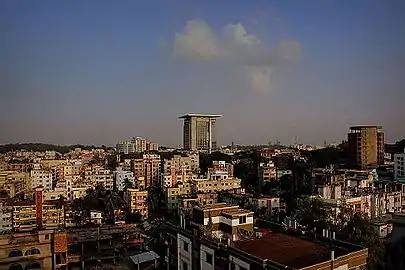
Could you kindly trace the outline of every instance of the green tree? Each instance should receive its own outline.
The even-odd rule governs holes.
[[[61,216],[62,212],[63,214],[63,220],[62,227],[65,228],[66,226],[66,206],[67,202],[66,198],[62,195],[61,194],[56,202],[56,207],[58,210],[58,226],[61,226],[60,222]]]
[[[348,241],[367,247],[369,252],[368,256],[367,265],[367,269],[383,269],[384,265],[383,261],[384,257],[384,246],[378,233],[372,224],[369,218],[365,214],[361,213],[355,213],[347,224],[342,231],[344,236]]]
[[[325,229],[329,227],[329,214],[323,205],[322,201],[316,197],[303,196],[298,198],[296,202],[296,207],[294,213],[293,211],[293,216],[295,216],[299,224],[304,225],[307,229],[312,230],[315,228],[320,229]]]
[[[131,182],[127,177],[124,181],[124,191],[129,190],[127,189],[132,189],[134,186],[133,182]]]

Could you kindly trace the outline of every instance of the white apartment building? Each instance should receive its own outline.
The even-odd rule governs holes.
[[[133,172],[123,170],[119,168],[117,170],[113,172],[115,178],[116,184],[117,189],[120,191],[124,190],[126,183],[128,182],[132,184],[132,186],[135,186],[135,178]]]
[[[31,170],[30,174],[31,182],[31,188],[34,189],[39,186],[44,186],[42,187],[46,190],[51,190],[53,189],[52,176],[52,172],[48,171],[40,170]]]
[[[394,154],[394,177],[397,178],[404,178],[405,176],[405,150],[404,148],[404,153],[400,153]]]

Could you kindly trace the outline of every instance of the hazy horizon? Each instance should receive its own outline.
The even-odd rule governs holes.
[[[350,125],[382,125],[388,142],[394,142],[404,137],[405,61],[405,1],[358,0],[326,1],[317,0],[299,1],[250,1],[226,0],[213,2],[177,0],[159,1],[106,1],[102,0],[36,1],[5,0],[0,2],[1,29],[0,72],[0,128],[0,144],[23,142],[39,142],[65,145],[70,144],[114,145],[118,142],[137,136],[147,138],[160,144],[174,147],[182,143],[182,121],[177,117],[188,112],[217,113],[224,115],[218,121],[218,144],[266,144],[270,141],[279,141],[284,144],[293,144],[295,136],[303,144],[319,144],[344,141]]]

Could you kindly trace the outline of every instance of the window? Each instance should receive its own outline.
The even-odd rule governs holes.
[[[38,254],[40,254],[40,250],[36,248],[32,248],[28,250],[25,252],[25,254],[26,256]]]
[[[23,254],[21,250],[15,249],[17,250],[13,250],[9,252],[9,257],[18,257],[23,256]]]
[[[189,248],[189,246],[187,242],[183,241],[183,247],[184,251],[188,252]]]
[[[245,224],[246,222],[246,216],[240,216],[239,219],[239,224]]]
[[[240,266],[239,265],[239,270],[247,270],[247,268]]]
[[[205,252],[206,256],[206,262],[211,265],[213,264],[213,258],[212,254],[211,254],[207,252]]]

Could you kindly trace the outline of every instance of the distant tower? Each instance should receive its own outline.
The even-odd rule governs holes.
[[[215,149],[217,149],[216,132],[216,119],[222,116],[221,115],[207,114],[202,114],[190,113],[178,118],[184,119],[183,130],[183,148],[187,150],[196,151],[202,151],[210,153]]]

